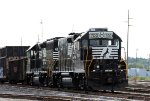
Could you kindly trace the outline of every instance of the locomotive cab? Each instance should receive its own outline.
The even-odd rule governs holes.
[[[122,41],[120,37],[112,31],[109,31],[105,28],[94,28],[92,29],[91,29],[81,37],[80,42],[81,49],[80,54],[81,52],[81,59],[84,63],[84,67],[86,80],[86,84],[91,87],[95,89],[114,90],[114,89],[122,87],[122,89],[125,85],[123,84],[127,84],[127,75],[126,66],[125,62],[121,61],[121,43]]]

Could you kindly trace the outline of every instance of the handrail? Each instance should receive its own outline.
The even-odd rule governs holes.
[[[88,48],[87,46],[87,51],[85,64],[85,70],[86,72],[86,67],[88,56]]]
[[[87,52],[86,56],[85,69],[85,73],[87,73],[87,68],[86,70],[87,64],[87,62],[91,61],[90,62],[90,64],[88,66],[88,76],[89,78],[90,71],[91,70],[89,70],[93,60],[93,57],[92,60],[89,60],[88,59],[88,46],[87,48]]]
[[[52,69],[48,68],[48,75],[50,78],[50,71],[52,71],[52,70],[57,61],[58,60],[54,60],[53,64],[49,66],[53,68],[50,68]]]
[[[90,65],[88,67],[88,76],[89,78],[90,71],[89,70],[91,65],[93,61],[93,57],[91,61],[90,60]]]

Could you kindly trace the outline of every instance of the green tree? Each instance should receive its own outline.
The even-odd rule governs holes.
[[[128,66],[128,68],[144,68],[144,65],[140,63],[132,63],[131,65],[131,62]]]

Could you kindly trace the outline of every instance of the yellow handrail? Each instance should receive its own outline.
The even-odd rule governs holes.
[[[88,60],[88,47],[87,49],[86,59],[85,66],[85,73],[87,73],[86,69]],[[90,69],[91,64],[93,60],[93,57],[91,61],[90,59],[90,64],[88,66],[88,78],[90,73],[90,72],[89,68]]]
[[[91,61],[90,60],[90,65],[88,67],[88,76],[89,78],[90,71],[91,70],[89,70],[93,60],[93,57]]]
[[[123,62],[124,62],[125,66],[126,74],[126,79],[128,79],[128,66],[126,62],[124,61],[126,60],[121,59],[120,63]]]
[[[50,67],[51,67],[53,68],[48,68],[48,75],[50,78],[51,73],[50,73],[52,70],[57,61],[58,60],[54,60]]]

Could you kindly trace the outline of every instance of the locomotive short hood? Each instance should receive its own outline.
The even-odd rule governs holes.
[[[122,39],[115,32],[112,31],[109,31],[106,28],[92,28],[87,31],[81,38],[81,41],[82,39],[89,39],[89,34],[92,33],[94,34],[95,33],[95,35],[97,35],[97,37],[95,37],[95,40],[97,38],[98,40],[100,37],[101,39],[109,39],[109,37],[107,37],[107,34],[110,34],[111,33],[112,34],[112,37],[113,39],[119,39],[119,41],[121,41],[122,42]],[[103,36],[105,36],[104,38]],[[101,36],[102,36],[102,37]]]

